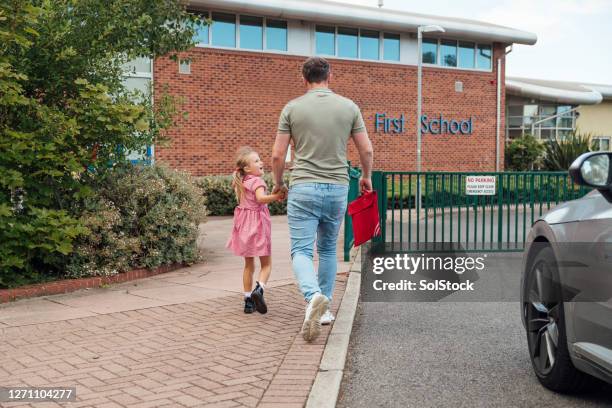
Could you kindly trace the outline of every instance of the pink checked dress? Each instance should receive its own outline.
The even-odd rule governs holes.
[[[263,179],[259,177],[247,175],[243,180],[243,184],[245,191],[240,203],[235,209],[234,213],[233,228],[231,235],[226,247],[231,249],[236,256],[248,257],[271,256],[271,220],[269,211],[267,205],[256,202],[255,190],[262,186],[266,192],[266,185]]]

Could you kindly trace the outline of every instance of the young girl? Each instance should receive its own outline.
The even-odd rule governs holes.
[[[284,198],[282,193],[272,194],[266,194],[266,185],[263,179],[263,164],[257,152],[248,147],[244,147],[239,150],[232,183],[239,204],[234,211],[233,229],[227,245],[236,255],[244,257],[245,263],[243,274],[243,279],[245,303],[244,313],[253,313],[254,309],[263,314],[267,313],[267,307],[263,296],[263,292],[271,271],[271,220],[267,204]],[[261,269],[255,289],[251,291],[255,266],[254,256],[260,258]]]

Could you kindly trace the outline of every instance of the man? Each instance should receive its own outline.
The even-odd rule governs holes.
[[[334,288],[337,269],[336,248],[339,229],[347,207],[348,182],[347,143],[351,138],[358,149],[362,170],[360,190],[372,190],[371,175],[373,152],[359,108],[351,100],[336,94],[328,88],[331,75],[329,63],[323,58],[311,57],[303,64],[302,73],[307,90],[306,94],[289,102],[282,111],[272,155],[272,164],[275,184],[272,192],[288,192],[287,214],[290,231],[292,265],[299,287],[308,303],[302,328],[303,339],[310,342],[320,334],[321,324],[329,324],[334,319],[328,309]],[[289,191],[283,183],[283,174],[286,154],[291,139],[294,145],[294,168],[292,172]],[[313,248],[316,241],[319,258],[318,279],[313,265]]]

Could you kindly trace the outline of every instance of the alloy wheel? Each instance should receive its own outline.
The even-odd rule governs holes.
[[[561,303],[554,292],[554,284],[553,275],[550,267],[545,261],[539,261],[532,270],[528,289],[528,300],[524,304],[527,327],[529,349],[532,360],[537,371],[543,375],[547,375],[554,367],[556,360],[559,337],[559,314]]]

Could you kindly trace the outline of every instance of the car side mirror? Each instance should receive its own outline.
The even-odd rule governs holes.
[[[576,184],[597,188],[603,196],[610,202],[612,202],[612,153],[602,152],[589,152],[581,155],[573,162],[569,169],[569,173]]]

